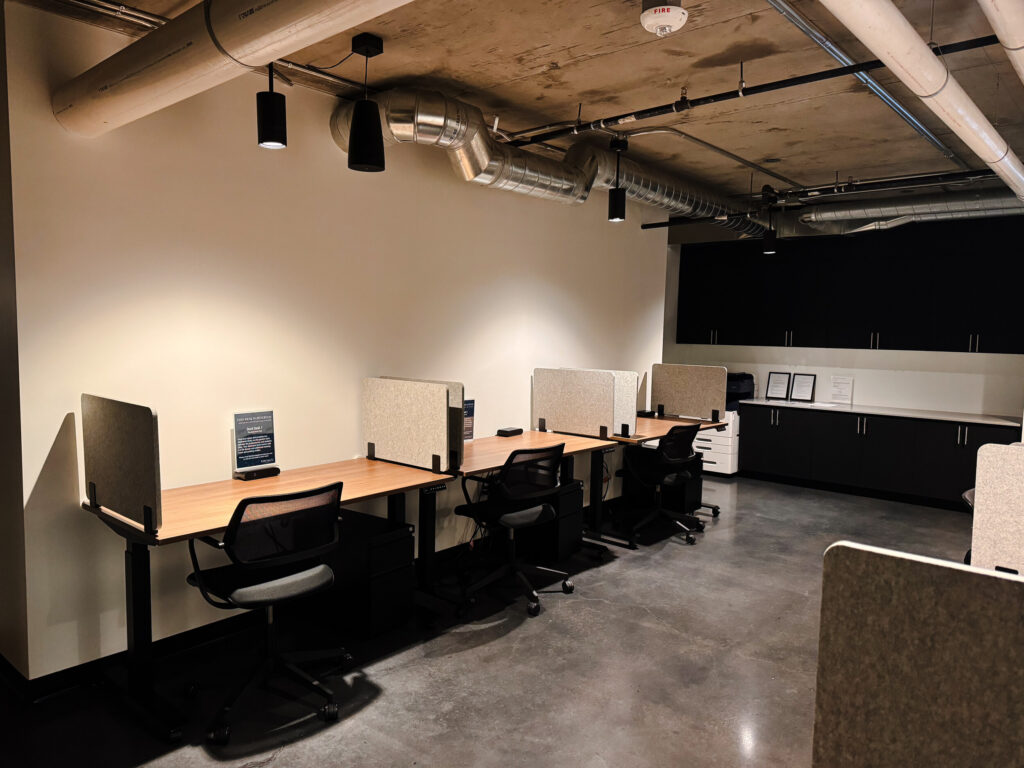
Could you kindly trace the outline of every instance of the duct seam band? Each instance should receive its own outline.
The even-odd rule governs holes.
[[[942,84],[934,93],[926,95],[917,95],[923,100],[933,98],[940,94],[945,89],[949,82],[951,76],[947,66],[942,61],[945,72],[945,77]]]
[[[251,71],[256,71],[257,68],[244,63],[232,56],[223,46],[216,35],[213,28],[211,18],[212,0],[203,0],[203,6],[205,27],[211,41],[217,50],[225,57],[235,63]]]

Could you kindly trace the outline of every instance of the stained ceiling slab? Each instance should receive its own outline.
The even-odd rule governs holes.
[[[289,60],[322,68],[338,63],[351,49],[351,35],[366,30],[384,38],[385,53],[370,62],[370,84],[378,89],[400,86],[435,88],[479,106],[489,121],[497,118],[501,128],[510,132],[575,118],[589,120],[676,101],[684,90],[691,99],[737,88],[742,61],[746,84],[752,85],[837,67],[837,63],[764,0],[683,0],[690,17],[682,31],[659,39],[639,26],[640,0],[527,0],[499,4],[477,0],[417,0],[354,30],[292,54]],[[716,104],[629,126],[673,126],[806,185],[843,179],[955,170],[959,169],[852,76]],[[1024,151],[1024,88],[999,46],[945,56],[946,65],[1018,152]],[[630,154],[740,195],[765,184],[786,185],[678,136],[662,134],[633,138]],[[946,44],[993,33],[974,0],[906,0],[897,4],[924,39]],[[872,73],[905,107],[971,166],[979,169],[983,164],[895,78],[883,68]],[[805,0],[789,2],[858,61],[875,58],[818,3]],[[139,0],[136,9],[173,17],[195,4],[189,0]],[[354,80],[362,79],[363,61],[355,56],[330,72]],[[606,142],[608,137],[592,133],[587,140]],[[556,141],[562,147],[577,139]],[[355,95],[342,87],[338,95]]]

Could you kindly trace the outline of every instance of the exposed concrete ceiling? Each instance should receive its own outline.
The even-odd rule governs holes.
[[[488,119],[498,115],[502,129],[512,131],[576,118],[579,103],[584,121],[671,102],[686,88],[691,98],[736,88],[741,60],[748,86],[838,66],[835,61],[763,0],[683,0],[691,16],[683,31],[659,40],[639,26],[640,0],[527,0],[498,4],[481,0],[417,0],[352,32],[370,31],[384,38],[385,52],[369,62],[370,84],[378,90],[397,85],[433,87],[481,106]],[[853,76],[720,103],[634,126],[672,125],[806,185],[840,179],[958,170]],[[1024,152],[1024,88],[999,46],[947,56],[947,66],[1015,149]],[[634,137],[629,152],[738,194],[777,181],[710,151],[672,135]],[[992,33],[978,5],[971,0],[896,0],[925,39],[947,44]],[[898,81],[882,68],[872,75],[973,168],[984,165]],[[809,0],[790,2],[858,61],[874,58],[821,6]],[[352,34],[343,34],[289,56],[290,61],[322,67],[333,65],[350,52]],[[191,0],[137,0],[137,9],[171,17],[196,4]],[[352,79],[362,78],[363,59],[354,57],[330,72]],[[29,0],[55,9],[49,0]]]

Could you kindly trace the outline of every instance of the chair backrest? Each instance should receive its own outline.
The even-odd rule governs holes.
[[[530,500],[550,496],[559,483],[558,475],[564,448],[564,443],[549,448],[516,450],[511,453],[491,485],[491,496],[514,502]]]
[[[681,463],[689,459],[693,455],[692,444],[700,429],[700,424],[674,426],[665,436],[659,439],[658,452],[663,463],[669,464],[676,463]]]
[[[316,557],[332,550],[338,544],[338,520],[343,483],[339,482],[324,487],[290,494],[247,498],[240,501],[234,512],[223,539],[225,550],[232,562],[246,566],[274,566]]]

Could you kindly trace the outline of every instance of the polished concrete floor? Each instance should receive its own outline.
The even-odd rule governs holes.
[[[722,513],[692,547],[670,537],[636,551],[614,550],[614,558],[598,566],[581,556],[575,595],[544,594],[542,615],[527,619],[523,599],[388,651],[378,647],[362,651],[378,658],[345,677],[341,720],[258,742],[240,732],[226,752],[206,748],[197,725],[187,734],[186,745],[171,749],[143,736],[116,706],[88,687],[45,700],[28,712],[6,700],[0,716],[14,731],[3,743],[23,749],[20,765],[300,767],[355,766],[362,768],[404,766],[565,768],[745,766],[799,768],[810,765],[822,552],[833,542],[846,539],[959,561],[969,543],[970,518],[961,513],[742,479],[708,482],[706,498],[721,499]]]

